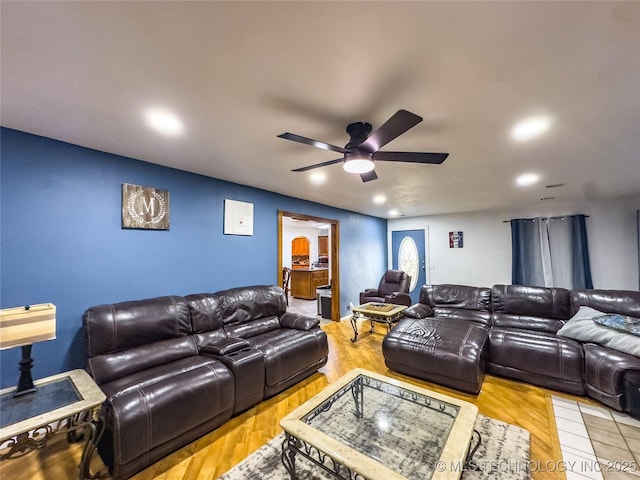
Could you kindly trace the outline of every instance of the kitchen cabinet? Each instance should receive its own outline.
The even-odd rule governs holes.
[[[292,256],[308,256],[310,251],[309,242],[308,238],[302,237],[297,237],[292,240]]]
[[[320,286],[329,284],[328,269],[300,269],[292,270],[291,275],[291,295],[296,298],[307,299],[309,300],[316,299],[316,288]]]
[[[321,256],[328,256],[328,236],[318,236],[318,255]]]

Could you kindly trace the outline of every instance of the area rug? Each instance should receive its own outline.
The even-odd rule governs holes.
[[[462,480],[525,480],[530,478],[530,433],[525,429],[490,418],[479,415],[474,426],[483,439],[473,457],[473,461],[469,466],[462,469]],[[281,461],[281,447],[285,434],[280,434],[223,475],[217,480],[286,480],[290,478]],[[333,477],[301,456],[296,458],[296,471],[300,480],[333,480]]]

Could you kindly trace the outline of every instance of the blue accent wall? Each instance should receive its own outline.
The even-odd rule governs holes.
[[[344,316],[350,301],[357,303],[359,290],[377,285],[387,263],[387,224],[385,220],[224,181],[98,151],[10,129],[1,128],[0,208],[0,308],[48,302],[57,305],[57,339],[33,345],[34,379],[85,366],[82,314],[89,306],[164,295],[212,292],[232,287],[261,284],[277,284],[277,211],[281,210],[340,220],[341,309]],[[128,183],[165,189],[170,192],[170,231],[121,229],[121,185]],[[254,203],[254,236],[233,236],[223,234],[224,198]],[[0,388],[17,384],[20,348],[0,352]]]

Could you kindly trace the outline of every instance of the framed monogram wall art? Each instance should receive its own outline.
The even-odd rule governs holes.
[[[122,228],[127,229],[145,229],[166,230],[170,230],[170,214],[169,191],[161,189],[130,184],[122,184]]]

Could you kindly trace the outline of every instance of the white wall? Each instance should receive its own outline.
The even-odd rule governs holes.
[[[509,224],[502,221],[511,219],[579,214],[588,215],[587,226],[592,277],[595,288],[639,290],[636,210],[640,209],[640,195],[614,199],[556,203],[552,205],[538,205],[525,208],[394,219],[388,220],[388,234],[389,268],[391,264],[391,231],[426,228],[426,244],[428,270],[427,283],[437,284],[446,283],[486,286],[501,283],[511,284],[511,233]],[[449,248],[449,231],[464,231],[464,248]]]

